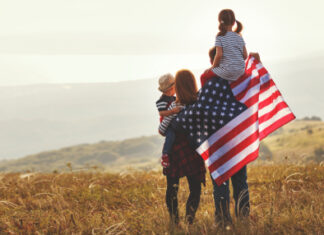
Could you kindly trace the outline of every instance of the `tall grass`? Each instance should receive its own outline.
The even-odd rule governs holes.
[[[244,221],[235,219],[232,227],[223,228],[214,224],[214,207],[212,195],[212,185],[208,175],[206,187],[203,187],[201,200],[194,225],[190,226],[186,225],[183,218],[185,211],[185,204],[188,194],[188,186],[185,179],[181,180],[179,195],[181,221],[179,226],[174,227],[169,224],[169,219],[165,204],[165,193],[166,181],[164,176],[159,172],[134,172],[130,174],[112,174],[100,172],[89,172],[46,174],[31,173],[27,174],[0,174],[0,234],[323,234],[324,228],[324,167],[319,165],[298,166],[292,165],[273,165],[275,166],[248,167],[248,180],[250,189],[251,209],[251,216]],[[233,201],[231,201],[232,210],[233,214]]]

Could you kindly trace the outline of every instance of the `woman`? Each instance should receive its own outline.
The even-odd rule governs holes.
[[[189,186],[190,193],[186,205],[186,221],[190,224],[192,224],[194,220],[195,214],[199,206],[201,190],[201,183],[205,183],[205,174],[206,172],[203,159],[196,153],[189,143],[185,135],[181,130],[176,130],[176,139],[170,154],[170,163],[169,167],[163,169],[163,174],[166,175],[167,180],[166,201],[167,207],[170,215],[171,221],[176,224],[179,223],[178,202],[177,195],[179,187],[179,178],[186,176]],[[176,73],[175,80],[175,87],[177,99],[170,105],[169,109],[171,109],[177,105],[189,106],[196,102],[198,91],[194,75],[188,70],[181,70]],[[161,125],[163,125],[162,121]]]

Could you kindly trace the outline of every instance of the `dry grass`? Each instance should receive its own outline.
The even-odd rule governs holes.
[[[251,217],[245,221],[234,220],[234,226],[229,230],[224,230],[214,225],[213,218],[214,208],[212,194],[212,186],[209,178],[207,178],[207,186],[203,189],[201,202],[194,225],[189,227],[183,223],[183,217],[180,226],[175,228],[170,226],[164,200],[166,179],[158,172],[123,174],[91,173],[87,172],[56,174],[6,174],[0,175],[0,234],[323,234],[324,228],[324,167],[319,165],[298,166],[288,165],[276,166],[249,167],[248,171],[251,203]],[[180,214],[184,214],[184,206],[188,193],[186,180],[182,179],[179,192]]]

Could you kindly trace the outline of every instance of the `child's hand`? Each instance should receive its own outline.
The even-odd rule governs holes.
[[[173,107],[172,111],[174,114],[179,113],[182,109],[183,108],[178,106],[174,108]]]

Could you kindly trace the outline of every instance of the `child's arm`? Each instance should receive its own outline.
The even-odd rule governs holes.
[[[160,110],[159,115],[164,117],[165,116],[169,116],[180,112],[181,111],[181,107],[176,106],[176,107],[173,108],[173,109],[161,111]]]
[[[216,46],[216,55],[213,62],[212,68],[218,67],[220,63],[223,53],[222,47],[218,46]]]
[[[243,48],[243,56],[244,60],[246,60],[248,56],[247,50],[245,46]]]

